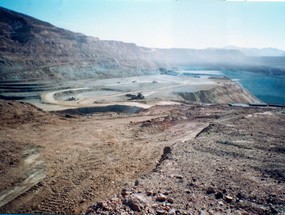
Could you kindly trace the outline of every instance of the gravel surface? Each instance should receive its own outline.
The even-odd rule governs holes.
[[[24,171],[27,162],[36,169],[44,170],[45,178],[0,208],[0,213],[78,214],[227,214],[284,214],[285,203],[285,167],[284,146],[285,122],[284,109],[252,108],[229,107],[224,105],[180,105],[156,106],[136,114],[101,113],[85,116],[45,113],[27,103],[1,101],[1,122],[0,127],[1,157],[1,186],[0,199],[5,191],[13,189],[29,176],[30,171]],[[43,165],[35,165],[41,161]],[[7,179],[13,179],[13,183]]]

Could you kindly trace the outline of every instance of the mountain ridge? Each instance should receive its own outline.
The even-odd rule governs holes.
[[[71,79],[78,79],[100,76],[107,70],[113,70],[116,76],[122,71],[137,72],[137,70],[152,71],[155,67],[154,63],[143,59],[145,54],[139,50],[142,49],[134,44],[112,41],[102,41],[97,38],[85,36],[84,34],[76,33],[60,28],[25,15],[14,12],[0,7],[0,26],[2,30],[0,32],[0,57],[1,79],[28,79],[26,78],[60,79],[66,78]],[[122,56],[119,52],[123,52],[127,55]]]
[[[205,69],[251,70],[256,72],[275,73],[283,73],[285,70],[285,65],[283,57],[273,59],[269,58],[264,59],[259,56],[248,56],[240,50],[234,49],[220,49],[216,48],[200,49],[184,49],[176,48],[170,49],[148,48],[138,46],[133,43],[128,43],[112,40],[103,40],[57,27],[47,22],[42,21],[29,16],[0,7],[0,80],[5,81],[46,80],[72,80],[94,78],[107,78],[151,74],[155,74],[159,73],[159,68],[176,68],[188,66],[197,67],[202,67]]]
[[[225,49],[233,49],[238,50],[245,54],[245,55],[252,56],[258,56],[263,57],[261,56],[274,57],[280,57],[285,56],[285,51],[281,49],[271,47],[257,48],[247,48],[235,46],[226,46]]]

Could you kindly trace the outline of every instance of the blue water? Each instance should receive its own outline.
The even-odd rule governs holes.
[[[262,101],[266,103],[273,104],[280,104],[285,105],[285,74],[281,76],[277,76],[267,75],[264,74],[245,71],[223,71],[224,74],[230,78],[235,80],[237,81],[245,88]]]
[[[223,74],[232,79],[238,82],[246,89],[259,99],[264,102],[270,104],[278,104],[285,105],[285,74],[276,76],[272,75],[267,75],[265,74],[246,71],[217,71],[209,70],[205,72],[205,70],[198,70],[191,68],[186,68],[187,73],[184,72],[186,70],[183,70],[184,75],[189,75],[193,72],[193,75],[203,75],[203,74],[215,76]]]

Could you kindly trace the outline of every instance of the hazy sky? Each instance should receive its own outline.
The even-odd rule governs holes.
[[[51,23],[57,26],[78,32],[108,40],[118,40],[128,42],[133,42],[141,46],[152,47],[161,47],[168,48],[172,47],[183,48],[193,48],[222,47],[230,45],[234,45],[244,47],[273,47],[285,50],[285,2],[262,2],[230,1],[232,2],[208,0],[112,0],[0,0],[0,6],[20,12]]]

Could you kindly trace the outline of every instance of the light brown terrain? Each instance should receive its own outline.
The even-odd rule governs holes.
[[[44,112],[26,103],[11,102],[0,100],[1,125],[0,136],[1,150],[0,213],[83,214],[87,209],[87,214],[226,214],[285,214],[285,150],[284,146],[285,122],[284,109],[251,108],[229,107],[225,105],[212,105],[208,106],[190,105],[155,106],[140,113],[130,115],[113,113],[104,113],[84,116],[59,113]]]
[[[156,49],[140,47],[135,44],[116,41],[108,41],[65,30],[23,14],[0,7],[0,213],[65,214],[258,214],[285,214],[285,125],[284,108],[231,107],[220,104],[243,103],[238,105],[261,102],[240,85],[226,77],[218,71],[248,71],[266,75],[283,75],[285,70],[283,53],[277,57],[248,56],[240,49]],[[200,68],[202,64],[207,70],[197,74],[183,69],[186,65],[190,68]],[[19,103],[11,100],[23,100],[30,103]]]

